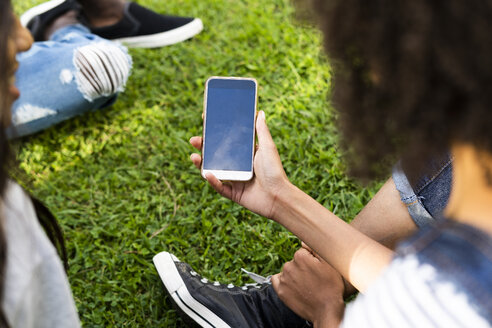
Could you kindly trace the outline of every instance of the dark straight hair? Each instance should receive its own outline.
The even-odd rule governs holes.
[[[3,199],[8,177],[8,170],[10,155],[9,147],[3,124],[4,120],[4,115],[7,115],[8,97],[8,75],[12,66],[8,58],[8,41],[13,25],[13,19],[11,7],[9,0],[0,0],[0,199]],[[3,300],[4,289],[5,285],[5,278],[7,254],[7,245],[4,230],[4,225],[3,210],[0,206],[0,296],[0,300]],[[8,322],[2,305],[0,308],[0,327],[9,327]]]
[[[10,112],[7,107],[10,106],[9,101],[9,83],[8,79],[14,63],[9,62],[9,56],[8,41],[14,32],[14,18],[10,0],[0,0],[0,206],[2,204],[5,194],[13,161],[5,129],[3,122],[7,121],[4,115]],[[62,231],[53,215],[43,203],[31,196],[32,202],[38,219],[50,240],[57,249],[64,263],[65,271],[68,267],[67,256]],[[7,258],[7,245],[5,233],[5,222],[4,213],[2,207],[0,207],[0,301],[3,300],[5,285]],[[2,306],[0,306],[0,327],[9,327],[6,315]]]

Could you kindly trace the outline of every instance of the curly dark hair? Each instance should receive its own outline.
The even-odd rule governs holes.
[[[416,173],[421,171],[430,157],[447,151],[455,142],[468,143],[483,151],[492,153],[492,26],[492,1],[480,0],[463,1],[459,0],[434,1],[422,0],[401,1],[397,0],[315,0],[315,7],[324,36],[324,42],[335,73],[332,101],[340,114],[340,122],[349,156],[352,172],[361,177],[372,177],[383,172],[387,174],[387,167],[400,157],[406,171]]]

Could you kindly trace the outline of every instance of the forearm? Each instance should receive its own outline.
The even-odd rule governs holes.
[[[350,223],[352,227],[374,240],[391,249],[394,249],[397,243],[414,233],[417,229],[415,222],[411,217],[407,208],[401,200],[400,194],[392,178],[390,178],[385,183],[367,204]],[[348,297],[357,291],[351,284],[344,280],[345,284],[345,289],[344,296]]]
[[[418,229],[407,208],[400,198],[400,194],[396,187],[392,177],[386,181],[386,182],[350,223],[352,227],[374,240],[393,250],[397,244],[402,240],[413,234]]]
[[[309,196],[293,185],[289,183],[281,190],[277,196],[273,219],[281,224],[291,231],[307,244],[336,269],[346,279],[360,291],[364,292],[390,261],[393,255],[392,251],[358,231],[340,219]]]

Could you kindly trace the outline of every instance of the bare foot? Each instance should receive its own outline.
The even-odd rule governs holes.
[[[119,22],[123,17],[123,13],[121,13],[121,15],[117,14],[104,16],[105,17],[91,17],[87,14],[86,16],[88,19],[91,26],[96,28],[101,27],[103,27],[113,25]]]
[[[100,18],[90,18],[88,16],[90,25],[95,28],[108,26],[113,25],[119,22],[123,17],[123,15],[119,16],[115,16]]]
[[[123,18],[126,1],[124,0],[81,0],[77,1],[82,5],[82,10],[85,16],[88,20],[92,27],[101,27],[113,25],[119,22]]]
[[[79,22],[77,18],[78,14],[76,10],[71,10],[62,15],[54,20],[45,30],[45,34],[44,36],[45,40],[49,40],[52,34],[56,31],[64,27],[71,25],[78,24]]]

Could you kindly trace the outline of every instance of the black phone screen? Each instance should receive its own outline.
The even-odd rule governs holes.
[[[209,170],[251,171],[254,142],[254,127],[256,99],[256,84],[253,80],[212,79],[208,82],[206,102],[205,134],[203,161],[203,168]]]

